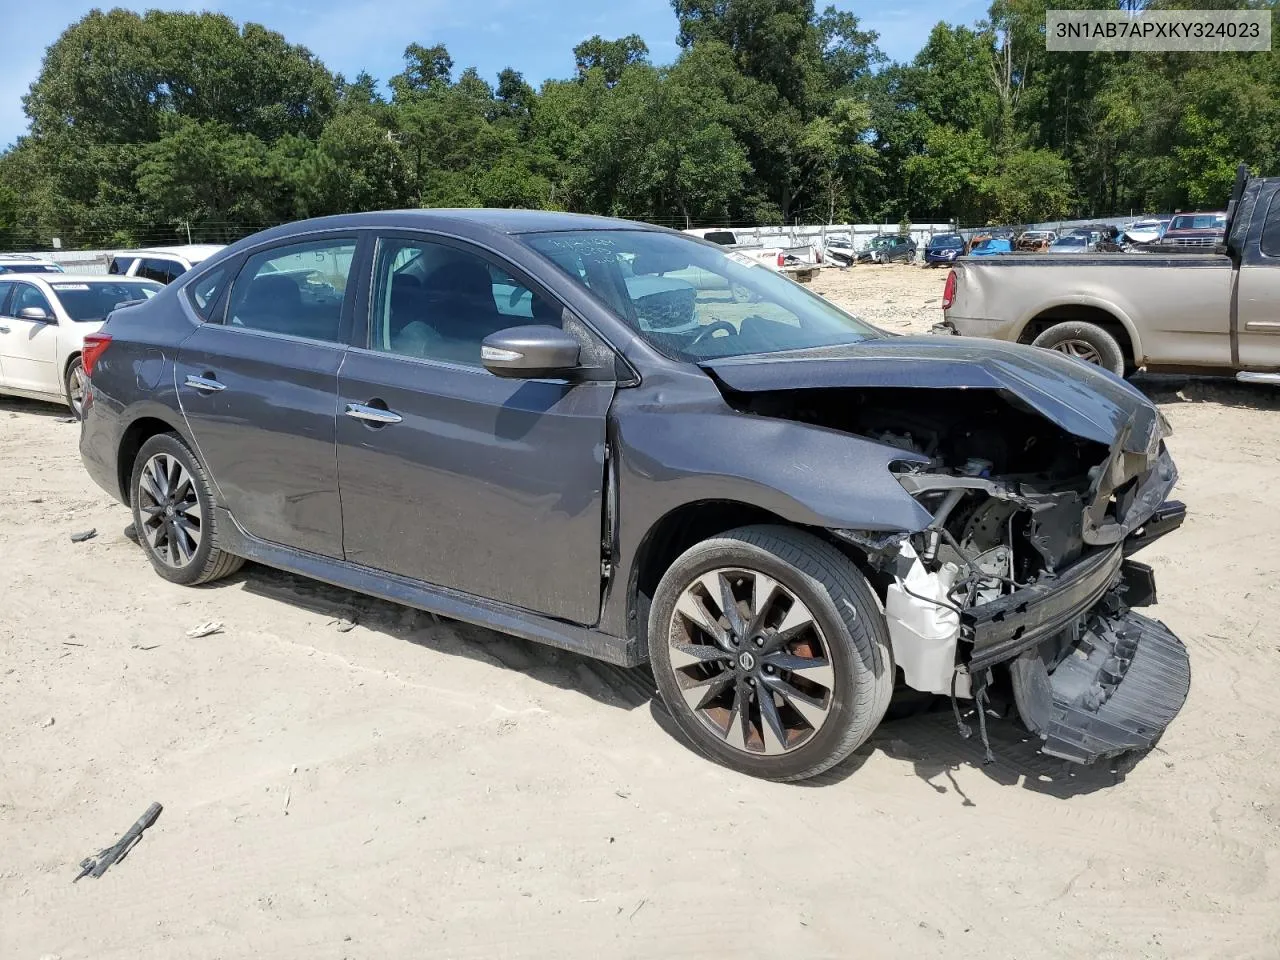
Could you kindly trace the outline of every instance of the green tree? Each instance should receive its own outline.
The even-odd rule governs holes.
[[[649,50],[642,38],[634,34],[611,41],[605,40],[597,34],[575,46],[573,50],[577,74],[581,78],[594,69],[601,69],[606,86],[611,87],[617,83],[629,65],[648,63]]]

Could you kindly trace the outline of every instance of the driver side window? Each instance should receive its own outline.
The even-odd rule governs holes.
[[[17,283],[15,287],[9,309],[10,314],[15,317],[19,317],[23,309],[30,308],[38,308],[43,309],[48,317],[54,316],[53,311],[46,296],[34,285],[27,283]]]
[[[370,349],[406,356],[481,367],[480,349],[482,341],[491,334],[511,327],[533,324],[561,327],[561,310],[504,269],[477,254],[453,246],[426,241],[386,238],[379,242],[371,307]]]

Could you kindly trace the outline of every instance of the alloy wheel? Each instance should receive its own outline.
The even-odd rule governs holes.
[[[1102,359],[1099,350],[1087,341],[1076,339],[1068,339],[1055,344],[1052,349],[1095,365],[1102,365]]]
[[[68,379],[68,398],[72,409],[77,418],[83,418],[84,399],[87,386],[87,381],[82,364],[75,362],[72,367]]]
[[[834,703],[835,672],[823,632],[808,607],[787,587],[762,572],[741,568],[721,568],[701,575],[683,590],[675,606],[668,633],[669,661],[682,697],[701,723],[728,746],[751,755],[781,755],[807,744],[828,719]]]
[[[141,532],[155,556],[169,567],[182,568],[191,562],[201,543],[203,532],[203,515],[192,478],[186,467],[172,455],[158,452],[148,460],[141,471],[138,482],[138,504],[142,525]]]

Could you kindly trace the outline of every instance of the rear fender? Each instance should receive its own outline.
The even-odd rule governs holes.
[[[1144,361],[1145,355],[1137,328],[1128,313],[1111,301],[1091,296],[1069,295],[1051,299],[1037,304],[1034,309],[1026,312],[1018,321],[1014,330],[1015,339],[1020,341],[1028,324],[1045,313],[1058,307],[1090,307],[1106,313],[1123,326],[1130,339],[1136,364],[1140,366]]]

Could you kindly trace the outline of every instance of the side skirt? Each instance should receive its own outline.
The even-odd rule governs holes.
[[[514,606],[343,561],[317,555],[261,540],[244,531],[224,507],[216,508],[222,549],[235,555],[361,593],[616,664],[626,667],[642,664],[637,640],[606,635],[593,629],[549,618]]]

